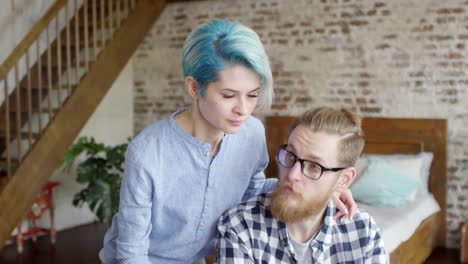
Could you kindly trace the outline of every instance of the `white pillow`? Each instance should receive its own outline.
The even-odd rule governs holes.
[[[431,152],[423,152],[418,155],[420,155],[422,159],[421,178],[422,187],[424,188],[426,192],[429,192],[429,177],[432,163],[433,157],[433,153]]]
[[[420,183],[420,188],[409,196],[409,200],[414,201],[415,198],[418,192],[421,193],[428,193],[428,182],[433,155],[433,152],[422,152],[417,154],[392,154],[388,155],[380,154],[367,154],[363,155],[364,158],[373,157],[378,157],[383,159],[390,165],[398,168],[405,171],[410,175],[418,179]]]

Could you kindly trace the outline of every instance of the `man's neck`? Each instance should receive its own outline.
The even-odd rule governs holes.
[[[325,207],[317,214],[312,215],[300,221],[287,223],[287,228],[290,235],[293,240],[297,242],[303,243],[310,240],[314,236],[318,233],[324,217],[326,207]]]

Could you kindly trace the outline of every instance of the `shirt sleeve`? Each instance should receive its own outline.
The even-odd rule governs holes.
[[[149,236],[151,232],[151,216],[152,198],[153,194],[151,176],[149,172],[135,160],[135,156],[133,151],[129,146],[126,155],[124,176],[122,182],[120,193],[120,198],[119,211],[117,220],[118,232],[118,236],[116,240],[116,257],[119,263],[123,263],[127,264],[134,263],[150,263],[148,258],[149,240]]]
[[[252,253],[252,249],[246,245],[242,238],[238,234],[234,228],[230,227],[230,223],[225,223],[227,222],[222,220],[226,217],[222,217],[218,223],[218,231],[217,238],[218,242],[217,251],[216,257],[214,263],[217,264],[255,264]]]
[[[369,224],[370,226],[369,230],[370,232],[369,243],[366,252],[366,259],[365,263],[373,264],[376,263],[389,263],[384,247],[383,239],[382,238],[379,230],[373,218],[371,216]]]
[[[250,181],[247,189],[243,196],[242,200],[244,201],[262,193],[266,193],[272,191],[277,182],[277,178],[272,178],[266,179],[264,172],[268,164],[269,160],[266,142],[265,138],[264,129],[260,136],[261,138],[261,147],[259,148],[260,152],[259,156],[259,160]]]

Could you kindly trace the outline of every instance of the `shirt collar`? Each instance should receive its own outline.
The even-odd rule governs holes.
[[[325,210],[325,214],[321,225],[319,231],[314,238],[311,244],[315,244],[314,241],[321,243],[325,246],[323,247],[328,247],[331,245],[332,241],[333,226],[336,225],[336,221],[333,216],[335,213],[336,209],[332,201],[330,199]],[[284,246],[289,248],[291,245],[289,242],[289,237],[286,224],[278,220],[279,237]]]
[[[322,223],[320,226],[319,232],[315,235],[314,240],[318,242],[322,243],[329,246],[332,242],[333,226],[336,225],[336,221],[333,217],[334,213],[335,215],[336,208],[332,201],[330,200],[327,205],[323,219]],[[285,245],[289,245],[288,240],[289,239],[287,227],[285,223],[278,221],[278,226],[280,239]]]
[[[332,241],[333,226],[336,224],[336,221],[333,216],[334,216],[336,209],[332,201],[330,200],[326,208],[324,217],[319,231],[315,237],[314,240],[329,246],[331,245]]]

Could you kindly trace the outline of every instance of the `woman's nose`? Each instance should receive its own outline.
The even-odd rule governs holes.
[[[247,103],[244,99],[240,98],[237,103],[235,107],[235,112],[239,114],[240,115],[246,115],[247,113]]]

